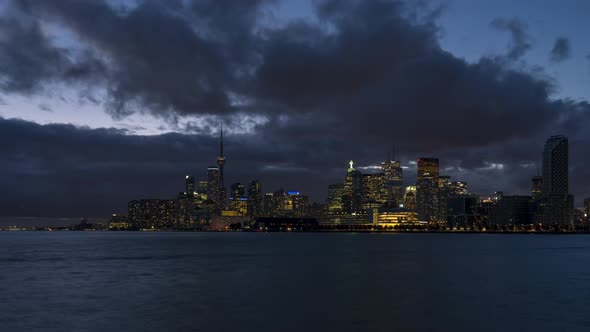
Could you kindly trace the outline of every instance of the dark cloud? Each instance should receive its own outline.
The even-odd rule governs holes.
[[[560,62],[565,60],[569,58],[571,53],[571,47],[569,39],[564,37],[560,37],[555,40],[554,45],[550,53],[550,57],[551,61],[556,62]]]
[[[571,138],[573,191],[580,197],[589,194],[584,148],[590,141],[586,128],[590,123],[588,103],[550,98],[555,85],[541,73],[513,69],[502,57],[485,57],[471,64],[441,49],[438,39],[439,31],[434,21],[439,9],[417,15],[412,3],[385,1],[315,1],[315,18],[274,24],[267,1],[238,1],[227,7],[221,1],[138,1],[137,6],[117,7],[102,1],[22,1],[16,3],[18,27],[10,27],[0,46],[4,93],[31,93],[53,82],[75,82],[83,99],[103,106],[119,119],[132,112],[150,113],[166,118],[166,126],[192,135],[170,134],[155,136],[133,136],[134,126],[124,130],[79,128],[66,125],[41,125],[15,120],[0,120],[0,158],[5,161],[0,178],[4,210],[19,214],[101,214],[123,210],[128,199],[143,197],[171,197],[182,188],[182,176],[188,172],[204,179],[206,167],[215,161],[217,142],[214,136],[221,121],[228,127],[227,158],[228,183],[260,178],[269,192],[280,186],[309,193],[315,201],[324,199],[328,183],[342,181],[347,161],[353,158],[359,166],[377,165],[394,143],[404,164],[420,156],[439,156],[445,173],[467,181],[482,195],[497,190],[515,193],[527,192],[531,175],[536,175],[543,143],[549,135],[563,133]],[[507,59],[518,60],[532,45],[525,24],[518,20],[496,20],[491,25],[513,35]],[[72,33],[77,51],[56,47],[44,34],[40,22],[55,24]],[[27,51],[19,41],[19,36],[36,36]],[[92,85],[106,89],[106,101],[93,93]],[[415,168],[406,171],[408,185],[415,181]],[[26,76],[14,71],[22,58],[25,70]],[[184,115],[191,115],[195,120],[183,123]]]
[[[52,113],[53,111],[53,109],[48,104],[42,103],[38,105],[39,110],[43,111],[44,112],[48,112]]]
[[[512,60],[519,60],[531,47],[531,37],[528,32],[528,25],[520,19],[516,18],[507,19],[503,18],[495,18],[490,24],[490,26],[501,31],[509,32],[511,36],[511,43],[508,50],[507,57]]]

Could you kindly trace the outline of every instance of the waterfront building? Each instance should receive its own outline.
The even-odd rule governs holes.
[[[490,217],[490,224],[507,225],[522,225],[531,224],[532,222],[531,196],[509,196],[505,195],[499,200],[492,211]]]
[[[415,210],[417,209],[416,198],[416,186],[407,186],[405,190],[403,207],[410,210]]]
[[[339,214],[343,213],[343,204],[344,188],[344,184],[340,183],[341,184],[335,184],[329,185],[328,190],[328,197],[327,206],[329,214]]]
[[[478,220],[477,215],[478,217],[479,198],[474,195],[452,195],[447,198],[446,219],[449,227],[454,228],[473,226]]]
[[[353,167],[354,164],[352,160],[349,163],[349,167],[346,174],[344,184],[343,206],[345,213],[356,213],[361,212],[362,208],[362,173]]]
[[[531,197],[533,202],[537,203],[541,200],[542,196],[542,179],[544,179],[540,176],[534,176],[532,179]]]
[[[368,221],[373,223],[374,226],[392,227],[416,225],[422,224],[418,220],[418,215],[416,211],[403,208],[380,208],[378,209],[369,209]]]
[[[453,191],[452,184],[450,176],[439,176],[437,181],[438,185],[438,220],[442,222],[446,222],[447,218],[447,207],[448,199],[453,195],[457,195]]]
[[[128,205],[128,222],[134,227],[142,229],[163,229],[170,228],[176,223],[177,209],[177,202],[174,200],[146,199],[130,201]]]
[[[391,160],[387,160],[381,164],[384,179],[383,184],[387,201],[389,205],[398,207],[401,204],[403,204],[404,191],[403,182],[403,170],[399,161]]]
[[[251,218],[256,218],[262,215],[262,210],[263,206],[262,205],[263,201],[262,190],[262,185],[258,180],[254,180],[249,182],[248,189],[248,212]]]
[[[212,201],[216,209],[218,209],[220,204],[218,202],[219,196],[220,198],[219,191],[219,168],[216,166],[209,166],[207,169],[207,195],[208,199]]]
[[[569,177],[568,160],[569,156],[568,139],[561,134],[556,136],[551,136],[546,142],[543,153],[542,188],[542,196],[539,205],[537,220],[544,224],[573,224],[573,196],[569,194]]]
[[[383,173],[379,173],[375,174],[362,174],[362,203],[374,203],[382,205],[387,201],[387,193],[385,185],[385,178]]]
[[[195,185],[195,179],[193,176],[187,175],[185,177],[185,194],[190,197],[192,197],[194,194],[196,190]]]
[[[421,221],[432,222],[437,222],[439,217],[438,192],[439,160],[435,158],[418,158],[418,172],[416,200],[417,206],[418,217]]]

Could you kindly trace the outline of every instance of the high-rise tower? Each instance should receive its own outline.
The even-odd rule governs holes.
[[[439,166],[439,161],[435,158],[419,158],[417,163],[418,167],[417,190],[416,199],[419,220],[430,222],[436,222],[439,216],[438,212],[439,208],[438,201],[438,188]]]
[[[217,158],[217,163],[219,172],[218,189],[218,194],[219,196],[217,200],[218,207],[221,211],[225,208],[226,202],[226,192],[224,182],[224,172],[225,158],[224,154],[223,135],[223,127],[221,124],[220,133],[220,152]]]
[[[568,192],[569,177],[568,162],[569,154],[568,141],[567,137],[560,135],[552,136],[546,141],[543,152],[542,187],[540,207],[541,218],[541,222],[547,224],[571,224],[573,221],[573,198]]]

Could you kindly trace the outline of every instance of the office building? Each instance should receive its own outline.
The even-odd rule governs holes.
[[[354,169],[353,164],[354,166],[352,159],[349,163],[349,167],[346,174],[344,184],[343,206],[345,213],[354,213],[361,212],[362,208],[362,173],[359,171]]]
[[[542,197],[539,204],[538,215],[537,220],[544,224],[559,224],[561,225],[573,223],[573,196],[568,194],[569,186],[569,159],[568,138],[562,135],[556,136],[551,136],[546,142],[543,153],[542,188]]]
[[[439,162],[437,158],[418,158],[418,172],[416,200],[417,206],[418,217],[420,221],[433,222],[439,222],[438,188]]]
[[[254,180],[249,183],[248,188],[248,212],[251,218],[256,218],[262,216],[263,206],[262,185],[258,180]]]
[[[343,206],[344,184],[340,183],[341,184],[335,184],[329,185],[328,190],[328,198],[327,205],[328,213],[333,214],[340,214],[344,212]]]
[[[390,206],[394,206],[397,207],[401,204],[403,204],[404,191],[403,182],[403,170],[399,161],[387,160],[381,164],[384,180],[383,184],[386,194],[386,198]]]
[[[416,196],[416,186],[407,186],[405,190],[403,207],[410,210],[415,210],[417,209]]]

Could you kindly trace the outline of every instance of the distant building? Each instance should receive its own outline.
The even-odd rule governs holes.
[[[390,204],[388,205],[394,206],[398,206],[403,203],[404,190],[403,183],[403,170],[399,161],[387,160],[381,164],[384,179],[383,184],[385,191],[386,199]]]
[[[328,190],[328,199],[327,203],[328,213],[333,214],[341,214],[343,211],[344,184],[335,184],[329,185]]]
[[[244,197],[237,197],[231,196],[229,199],[229,211],[231,211],[236,212],[231,214],[231,216],[240,216],[240,217],[248,215],[248,198]],[[225,214],[222,213],[222,215],[228,215],[227,213]]]
[[[187,175],[185,177],[185,194],[190,197],[192,197],[194,194],[196,190],[195,185],[195,179],[193,176]]]
[[[583,203],[584,205],[584,209],[583,207],[584,212],[586,215],[586,217],[589,217],[590,215],[590,198],[585,198]]]
[[[447,208],[446,219],[449,227],[465,227],[474,225],[478,221],[477,217],[479,204],[479,198],[474,195],[450,195],[447,200]]]
[[[219,168],[215,166],[209,166],[207,169],[207,195],[208,199],[214,203],[216,209],[220,210],[220,205],[218,201],[220,196],[219,191]]]
[[[451,183],[451,194],[454,195],[468,195],[470,194],[468,188],[467,182],[461,181],[456,181]]]
[[[387,192],[385,186],[385,178],[383,173],[379,173],[375,174],[362,174],[362,203],[372,202],[376,203],[380,205],[384,204],[387,200]]]
[[[343,208],[346,213],[354,213],[361,212],[362,208],[362,173],[359,171],[354,169],[353,165],[353,161],[350,161],[344,183]]]
[[[262,185],[258,180],[254,180],[249,183],[248,188],[248,212],[251,218],[256,218],[262,216],[263,206]]]
[[[416,225],[420,224],[418,220],[418,216],[416,211],[410,210],[403,208],[381,208],[379,209],[371,209],[368,217],[370,222],[376,225],[388,227],[393,227],[403,225]]]
[[[416,198],[416,186],[408,186],[405,191],[403,207],[410,210],[415,210],[417,209]]]
[[[231,185],[231,192],[230,197],[237,198],[244,198],[246,197],[245,192],[245,186],[240,183],[235,183]]]
[[[128,205],[128,222],[134,227],[142,229],[161,229],[170,228],[176,223],[177,210],[176,201],[174,200],[146,199],[130,201]]]
[[[453,191],[452,184],[450,176],[439,176],[438,179],[438,219],[441,221],[447,221],[447,207],[448,199],[453,195],[457,195]]]
[[[439,217],[438,192],[439,160],[435,158],[418,158],[418,166],[417,193],[416,198],[418,217],[421,221],[433,222],[437,222]]]
[[[539,214],[538,221],[544,224],[573,224],[573,196],[569,195],[569,171],[568,167],[569,163],[568,140],[564,135],[551,136],[546,142],[543,153],[543,158],[542,197],[539,204]]]
[[[531,209],[531,196],[503,196],[497,203],[491,214],[490,219],[490,224],[509,225],[524,225],[533,223]]]
[[[534,176],[532,179],[531,197],[533,202],[537,203],[541,200],[542,196],[542,177],[540,176]]]

